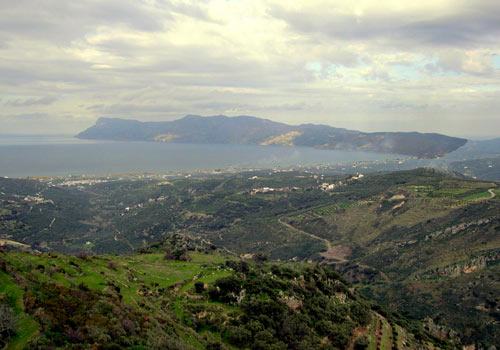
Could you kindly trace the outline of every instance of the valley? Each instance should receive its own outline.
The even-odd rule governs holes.
[[[114,253],[125,254],[143,250],[173,235],[187,238],[201,249],[221,251],[233,259],[254,259],[262,254],[285,264],[307,262],[332,267],[361,294],[411,319],[425,322],[436,336],[445,337],[467,345],[488,346],[498,344],[500,304],[496,291],[500,286],[500,205],[497,182],[472,180],[452,176],[427,168],[396,172],[348,175],[316,171],[260,170],[190,176],[138,175],[111,177],[88,177],[25,179],[0,179],[1,206],[0,237],[5,242],[4,250],[25,250],[40,254],[66,253],[77,254],[84,252],[90,256]]]

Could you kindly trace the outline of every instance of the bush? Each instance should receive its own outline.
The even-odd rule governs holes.
[[[16,318],[12,309],[5,305],[0,305],[0,340],[14,335],[15,333],[15,328]]]
[[[83,334],[80,330],[74,330],[70,328],[66,330],[66,336],[71,343],[80,343],[84,341],[85,339],[84,335]]]
[[[164,260],[168,260],[187,261],[191,261],[192,259],[186,252],[186,251],[182,249],[178,249],[178,250],[171,251],[167,251],[163,258]]]
[[[350,309],[352,318],[356,321],[363,325],[367,325],[371,320],[371,315],[369,311],[370,309],[367,307],[357,302],[350,305]]]
[[[135,327],[134,323],[130,320],[129,319],[125,319],[121,322],[125,331],[129,334],[133,333],[135,331]]]
[[[260,263],[265,262],[269,260],[268,256],[266,254],[262,253],[259,252],[254,255],[253,260],[258,263]]]
[[[195,286],[195,289],[196,293],[200,294],[203,293],[204,289],[204,283],[202,282],[196,282],[194,286]]]
[[[363,350],[368,349],[369,343],[369,341],[367,337],[366,336],[362,336],[358,338],[357,338],[354,344],[354,350]]]
[[[244,327],[235,327],[233,326],[228,328],[228,339],[230,343],[235,345],[242,346],[246,345],[252,338],[252,334],[251,331]]]
[[[75,256],[80,259],[85,260],[88,258],[88,253],[86,251],[82,251],[80,252]]]
[[[209,295],[212,300],[215,301],[227,302],[231,303],[236,301],[236,296],[240,293],[241,289],[241,280],[233,276],[227,276],[219,279],[215,281],[214,285],[209,291]]]

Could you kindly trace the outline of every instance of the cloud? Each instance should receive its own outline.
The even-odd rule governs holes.
[[[148,105],[126,104],[114,104],[109,106],[105,106],[101,108],[93,108],[99,110],[100,113],[110,115],[141,115],[153,113],[163,113],[172,112],[176,110],[170,106],[166,105]]]
[[[384,1],[375,3],[360,2],[361,6],[350,8],[349,3],[341,1],[335,6],[325,1],[314,2],[314,6],[304,6],[304,8],[291,8],[280,5],[274,5],[269,8],[269,15],[284,21],[291,29],[303,33],[320,35],[333,39],[347,41],[356,41],[377,40],[376,44],[409,48],[416,44],[421,45],[452,47],[458,45],[475,47],[482,44],[496,43],[496,39],[500,33],[500,24],[496,15],[500,10],[500,3],[486,0],[472,2],[457,1],[445,7],[439,5],[447,2],[436,2],[434,6],[416,8],[410,5],[403,8],[393,8],[384,5]]]
[[[496,18],[500,3],[486,0],[425,0],[414,2],[383,0],[291,2],[283,0],[188,0],[105,0],[99,1],[20,0],[0,2],[0,101],[3,115],[46,115],[45,124],[74,133],[103,115],[151,120],[171,119],[188,114],[254,115],[295,124],[310,122],[367,130],[378,130],[389,127],[420,130],[436,127],[460,120],[459,128],[467,132],[490,133],[489,123],[476,123],[477,114],[490,121],[497,120],[500,71],[493,61],[500,53],[500,23]],[[39,120],[18,118],[16,129],[34,127]]]
[[[171,16],[153,6],[149,6],[148,2],[139,0],[118,0],[94,1],[88,0],[63,2],[56,0],[41,0],[34,3],[28,0],[18,0],[14,2],[0,2],[0,31],[19,37],[49,41],[60,44],[68,43],[75,39],[79,38],[101,26],[123,26],[136,30],[153,32],[163,30],[165,21],[171,20]]]
[[[44,97],[40,97],[21,99],[17,99],[5,102],[4,104],[5,106],[22,107],[30,106],[43,105],[49,105],[56,101],[57,99],[56,97],[48,96]]]
[[[12,115],[7,116],[7,118],[11,119],[30,120],[28,121],[37,120],[44,120],[49,118],[49,116],[47,114],[43,113],[30,113],[26,114],[22,114]]]

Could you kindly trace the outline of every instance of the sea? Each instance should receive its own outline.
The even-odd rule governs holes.
[[[191,172],[207,170],[247,169],[323,165],[364,161],[388,160],[404,157],[398,155],[348,151],[324,150],[300,147],[276,147],[248,145],[219,145],[145,142],[123,142],[82,140],[66,135],[0,135],[0,176],[21,178],[32,177],[80,175],[105,175],[156,172]]]

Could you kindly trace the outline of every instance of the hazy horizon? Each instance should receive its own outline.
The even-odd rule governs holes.
[[[36,5],[27,0],[0,3],[0,117],[3,134],[57,134],[74,135],[92,125],[98,117],[114,117],[144,121],[174,120],[189,114],[204,115],[248,115],[290,124],[312,123],[363,131],[406,131],[431,132],[474,139],[499,138],[500,84],[500,24],[496,15],[500,10],[500,3],[487,0],[470,1],[460,0],[424,1],[413,3],[385,0],[381,2],[315,1],[292,3],[282,0],[209,0],[199,1],[141,0],[114,0],[69,2],[58,0],[41,0]]]

